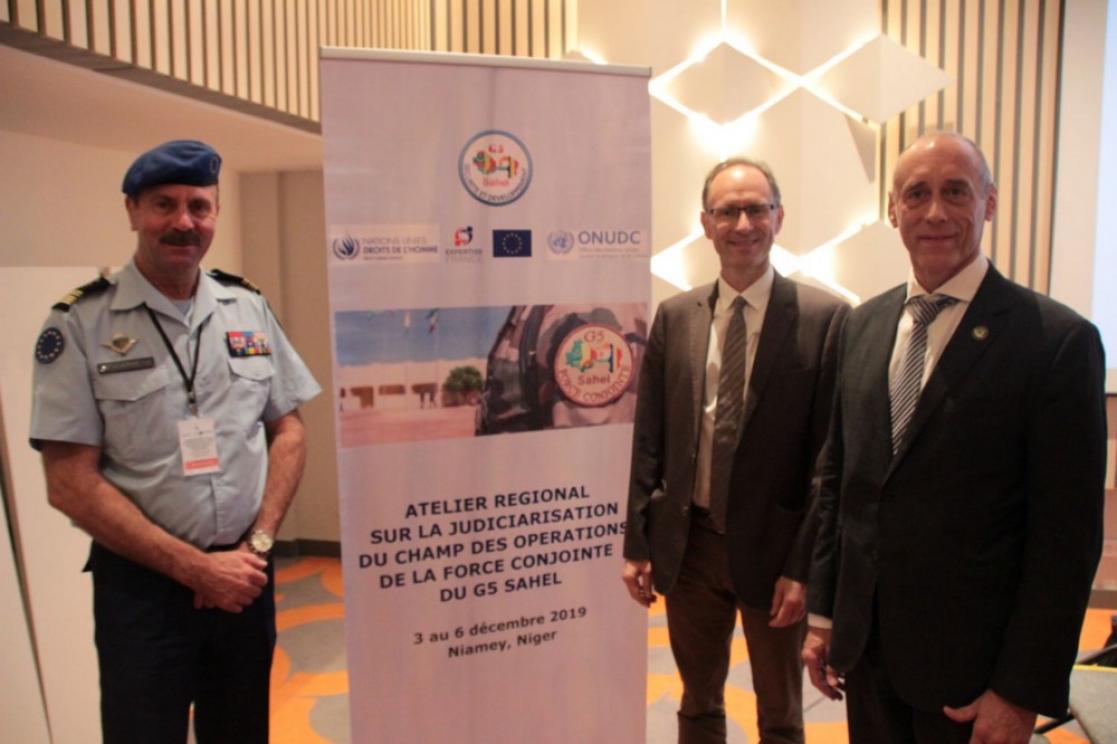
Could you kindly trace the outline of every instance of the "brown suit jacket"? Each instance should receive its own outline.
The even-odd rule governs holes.
[[[849,306],[823,291],[785,279],[776,274],[749,382],[744,416],[730,484],[726,532],[732,581],[740,600],[751,607],[768,608],[776,578],[783,576],[806,582],[815,527],[808,515],[811,471],[826,434],[834,380],[838,335]],[[651,560],[656,590],[666,595],[675,583],[687,541],[695,477],[708,341],[717,289],[716,282],[676,296],[662,303],[656,313],[639,379],[624,554],[626,560]]]

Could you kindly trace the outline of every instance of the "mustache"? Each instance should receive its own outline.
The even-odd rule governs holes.
[[[191,245],[200,247],[201,237],[196,231],[176,231],[166,233],[160,237],[160,242],[171,245],[180,246],[186,246]]]

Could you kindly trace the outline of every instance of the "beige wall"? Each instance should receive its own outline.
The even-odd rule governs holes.
[[[0,187],[0,266],[119,266],[128,261],[134,248],[134,238],[129,230],[120,189],[122,178],[137,152],[121,152],[0,129],[0,161],[5,165]],[[205,263],[235,273],[241,270],[239,193],[237,173],[226,171],[221,178],[221,214],[217,234]],[[41,308],[29,308],[45,315],[57,297],[44,297]],[[156,145],[161,139],[156,135],[136,148]]]
[[[325,234],[322,172],[315,171],[247,174],[242,178],[244,273],[263,289],[286,332],[324,390],[320,396],[301,409],[308,431],[308,463],[302,484],[279,537],[283,539],[339,540],[339,529],[329,316],[325,261],[322,256]]]

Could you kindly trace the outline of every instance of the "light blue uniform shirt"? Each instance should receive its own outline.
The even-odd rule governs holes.
[[[267,469],[267,447],[264,423],[282,417],[322,391],[288,340],[261,295],[242,286],[223,284],[202,271],[188,325],[181,311],[130,264],[109,279],[109,288],[78,300],[68,311],[53,310],[43,327],[62,333],[62,353],[36,354],[31,429],[31,441],[52,440],[97,446],[102,449],[101,473],[160,527],[200,548],[235,543],[254,522],[262,501]],[[220,473],[184,476],[177,424],[191,416],[184,380],[144,305],[153,310],[188,375],[199,352],[195,385],[199,417],[215,420]],[[234,356],[227,341],[227,332],[264,332],[271,355]],[[114,335],[136,341],[124,355],[112,349]],[[122,370],[120,363],[149,358],[155,363],[149,368]],[[48,332],[54,347],[58,334]]]

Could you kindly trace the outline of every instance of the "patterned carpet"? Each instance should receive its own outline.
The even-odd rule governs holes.
[[[275,744],[348,744],[348,681],[345,661],[341,570],[339,560],[324,558],[278,559],[277,596],[279,640],[272,677],[272,715],[271,740]],[[647,744],[669,744],[675,741],[675,716],[681,689],[668,644],[666,624],[661,602],[649,612],[647,704]],[[757,742],[753,695],[745,644],[739,629],[733,643],[730,675],[726,692],[730,729],[729,744]],[[847,741],[843,706],[826,700],[808,685],[804,695],[807,741],[813,744],[839,744]],[[1110,610],[1090,610],[1079,641],[1082,649],[1099,649],[1108,634]],[[1079,744],[1086,741],[1072,724],[1047,735],[1052,744]]]

